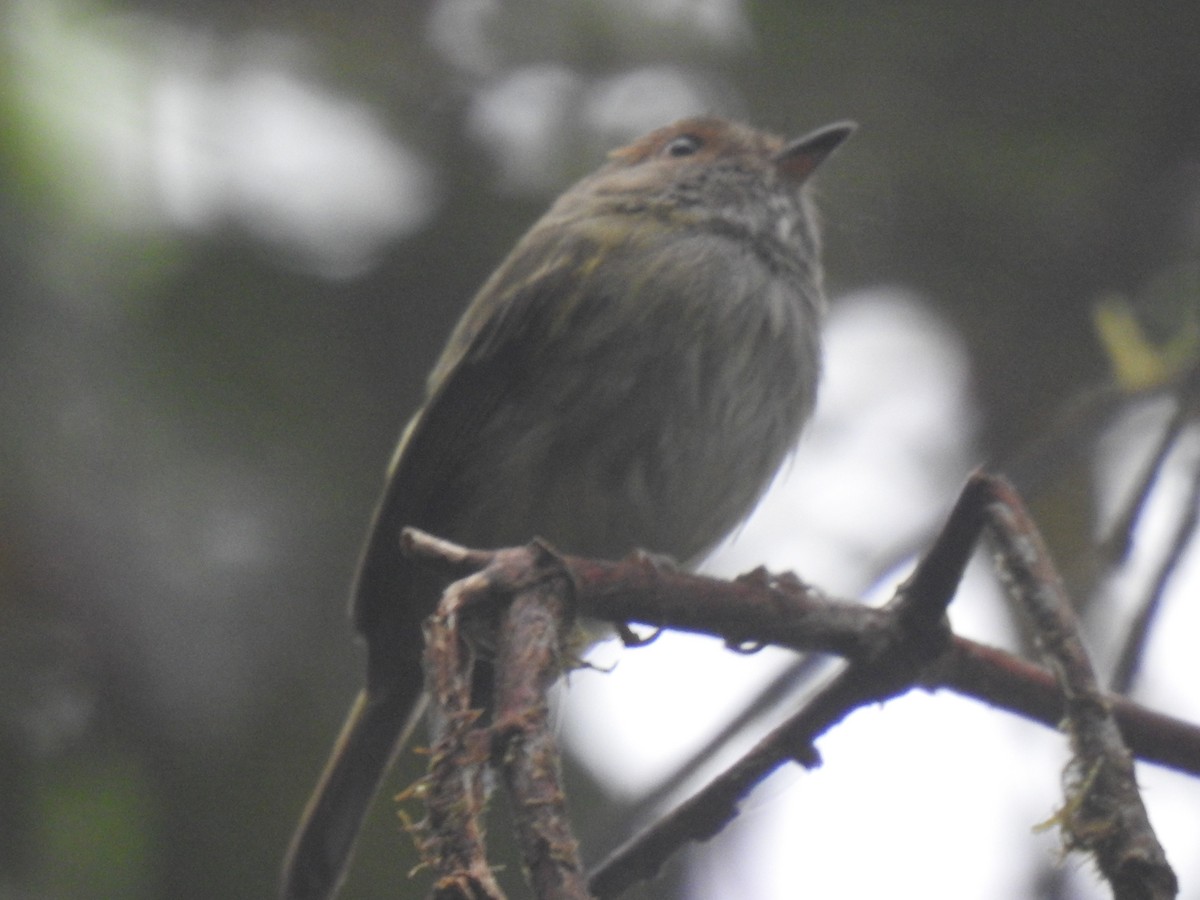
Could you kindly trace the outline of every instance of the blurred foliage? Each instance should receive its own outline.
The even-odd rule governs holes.
[[[465,299],[549,199],[623,137],[676,115],[708,108],[791,134],[839,117],[859,120],[862,132],[821,178],[831,291],[890,283],[921,294],[964,335],[972,354],[987,458],[1002,459],[1047,428],[1069,397],[1109,376],[1140,385],[1195,356],[1200,235],[1200,9],[1194,2],[994,5],[601,0],[391,3],[56,3],[9,0],[0,7],[0,273],[0,642],[27,650],[20,671],[43,673],[38,690],[16,675],[2,682],[0,897],[267,897],[281,849],[360,672],[340,602],[392,442],[419,398],[424,375]],[[1063,554],[1090,536],[1091,512],[1083,469],[1053,479],[1038,509]],[[387,804],[380,804],[351,887],[388,897],[405,871]]]

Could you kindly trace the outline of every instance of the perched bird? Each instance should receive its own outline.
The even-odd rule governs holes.
[[[292,842],[284,869],[282,896],[288,900],[317,900],[335,895],[372,796],[424,711],[421,622],[433,611],[444,584],[400,551],[400,529],[411,525],[473,547],[501,547],[543,537],[565,552],[612,559],[639,548],[689,562],[699,559],[748,514],[791,449],[813,408],[820,366],[819,328],[824,306],[818,234],[806,189],[811,173],[854,131],[851,123],[832,124],[791,142],[720,118],[693,118],[663,127],[610,154],[605,164],[562,194],[483,285],[455,329],[429,378],[425,401],[402,433],[360,562],[352,600],[353,621],[368,645],[367,677]]]

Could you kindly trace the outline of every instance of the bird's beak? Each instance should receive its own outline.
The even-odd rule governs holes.
[[[826,125],[788,143],[774,155],[773,160],[782,175],[798,183],[803,183],[822,162],[856,130],[857,125],[849,120]]]

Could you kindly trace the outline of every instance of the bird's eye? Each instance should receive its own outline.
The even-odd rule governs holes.
[[[694,155],[701,148],[701,140],[693,135],[687,134],[683,134],[673,139],[663,148],[663,155],[674,157],[684,157]]]

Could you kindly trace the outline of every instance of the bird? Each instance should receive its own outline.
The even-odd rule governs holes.
[[[825,306],[819,233],[809,187],[812,174],[856,127],[839,121],[790,141],[724,118],[705,116],[676,121],[611,152],[599,168],[566,190],[531,227],[474,296],[429,375],[423,402],[402,433],[360,558],[352,592],[352,619],[367,648],[366,683],[354,703],[286,854],[280,892],[282,900],[328,900],[336,894],[347,870],[356,838],[379,784],[423,716],[422,627],[446,585],[401,550],[400,532],[410,525],[469,546],[492,549],[542,538],[565,552],[611,560],[640,549],[693,565],[748,515],[794,446],[813,409],[820,370],[820,324]]]

